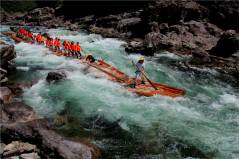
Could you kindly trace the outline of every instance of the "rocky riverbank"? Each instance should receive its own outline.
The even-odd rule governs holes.
[[[37,115],[34,111],[30,106],[24,104],[21,100],[19,101],[23,89],[28,87],[31,85],[23,84],[18,84],[13,81],[9,82],[7,76],[14,72],[14,66],[11,61],[16,57],[16,53],[13,45],[8,45],[1,41],[1,85],[0,89],[1,93],[0,100],[1,98],[1,104],[0,108],[1,112],[0,119],[1,133],[0,148],[0,154],[1,158],[18,158],[25,159],[29,158],[33,159],[48,158],[64,158],[68,159],[75,158],[100,158],[100,152],[98,148],[91,144],[85,139],[81,141],[75,141],[66,138],[60,135],[53,130],[53,126],[47,119]],[[47,78],[48,81],[57,80],[61,79],[58,74],[53,72]]]
[[[111,8],[107,14],[99,15],[93,13],[71,16],[63,15],[59,10],[67,10],[67,5],[55,9],[47,7],[34,9],[23,15],[19,15],[14,17],[7,14],[3,14],[2,22],[6,24],[38,26],[46,26],[50,28],[63,27],[72,30],[84,29],[91,32],[103,35],[105,37],[111,37],[124,39],[128,42],[124,49],[130,53],[140,53],[146,55],[152,55],[162,50],[166,50],[178,54],[192,55],[192,59],[186,66],[208,67],[217,69],[223,72],[238,76],[238,55],[239,57],[238,45],[239,37],[237,32],[239,27],[236,23],[239,16],[238,9],[239,3],[228,1],[212,1],[208,2],[196,1],[177,1],[171,0],[163,1],[158,0],[145,3],[141,8],[123,11],[122,13],[114,13]]]

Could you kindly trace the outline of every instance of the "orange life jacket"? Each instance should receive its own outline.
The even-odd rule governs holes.
[[[75,51],[78,52],[82,51],[81,50],[81,49],[80,45],[76,45],[75,47]]]
[[[70,49],[71,51],[75,51],[75,45],[74,44],[70,44]]]
[[[31,38],[32,38],[33,34],[30,32],[28,32],[28,37]]]

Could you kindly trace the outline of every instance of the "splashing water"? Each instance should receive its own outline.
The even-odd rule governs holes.
[[[39,79],[39,81],[29,89],[25,90],[24,97],[24,101],[33,107],[40,114],[50,118],[54,118],[59,113],[67,108],[70,116],[81,121],[82,123],[87,122],[89,118],[99,117],[110,123],[117,122],[121,131],[115,132],[115,137],[104,135],[99,136],[89,135],[93,142],[104,150],[107,158],[177,158],[190,157],[200,158],[201,156],[187,154],[179,152],[178,143],[185,144],[198,150],[208,158],[239,158],[239,90],[220,80],[216,71],[210,70],[204,70],[204,74],[196,74],[193,72],[183,72],[178,69],[179,63],[186,59],[167,52],[159,54],[154,57],[146,57],[146,71],[152,80],[187,90],[187,94],[183,97],[173,99],[169,97],[158,96],[150,97],[140,97],[134,94],[128,92],[118,84],[103,78],[97,78],[91,73],[86,74],[81,70],[85,67],[79,64],[74,60],[52,55],[50,51],[42,46],[20,43],[15,45],[17,53],[16,64],[19,71],[15,78],[27,81],[35,79]],[[79,32],[73,32],[61,29],[51,29],[46,31],[52,36],[58,36],[62,39],[67,39],[75,41],[79,41],[85,53],[90,52],[96,57],[104,59],[121,70],[132,76],[134,75],[134,68],[131,63],[131,60],[137,60],[140,55],[127,55],[124,50],[123,46],[124,42],[116,39],[104,38],[98,35]],[[57,69],[64,69],[67,73],[68,79],[56,84],[48,84],[45,79],[48,72]],[[69,125],[61,128],[62,131],[66,129],[75,135],[81,135],[79,125]],[[83,131],[91,131],[95,125],[91,123],[87,123],[89,127],[85,127]],[[123,139],[117,139],[118,135]],[[106,131],[113,131],[113,128]],[[5,40],[1,35],[1,39]],[[129,139],[125,133],[129,135]]]

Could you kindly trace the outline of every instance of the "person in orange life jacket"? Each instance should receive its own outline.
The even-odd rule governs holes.
[[[65,39],[63,42],[63,48],[66,55],[67,53],[67,41]]]
[[[51,48],[52,48],[53,44],[53,42],[52,38],[48,37],[46,40],[46,47]]]
[[[37,41],[39,44],[43,44],[44,42],[43,35],[42,37],[41,32],[37,34]]]
[[[60,50],[60,40],[56,37],[54,41],[53,40],[54,49],[58,51]]]
[[[44,38],[42,34],[40,34],[40,43],[43,44],[44,44],[45,39]]]
[[[28,38],[32,40],[30,41],[33,41],[33,36],[32,32],[28,31]]]
[[[63,43],[63,47],[65,54],[66,52],[66,46],[67,48],[66,44],[66,40],[64,40]]]
[[[67,56],[70,56],[71,50],[70,52],[71,48],[70,41],[67,40],[65,44],[65,49],[67,50],[65,50],[67,54]]]
[[[71,56],[74,56],[75,50],[75,45],[73,41],[70,43],[70,50]]]
[[[81,48],[79,44],[79,42],[77,42],[75,46],[75,51],[77,58],[80,58],[82,56],[81,52]]]
[[[20,27],[17,32],[17,36],[22,37],[23,35],[23,29],[24,28]]]

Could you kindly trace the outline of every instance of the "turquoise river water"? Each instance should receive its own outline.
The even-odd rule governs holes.
[[[38,81],[30,88],[24,90],[23,98],[24,102],[32,106],[37,113],[53,120],[60,115],[67,116],[68,123],[55,127],[59,132],[69,137],[85,137],[102,150],[103,154],[103,158],[148,158],[153,159],[168,158],[172,159],[177,158],[204,158],[227,159],[239,159],[239,89],[224,80],[221,80],[219,73],[213,70],[202,69],[197,72],[180,69],[180,63],[191,57],[180,57],[174,54],[167,52],[158,53],[153,57],[146,57],[146,71],[151,79],[158,82],[185,89],[187,92],[185,96],[172,99],[172,98],[158,95],[151,97],[141,97],[129,92],[119,85],[104,78],[95,78],[95,72],[91,70],[88,74],[84,72],[84,66],[69,58],[55,56],[46,48],[42,46],[23,43],[15,44],[9,39],[1,35],[1,39],[15,45],[17,56],[15,60],[17,68],[17,72],[12,78],[17,81]],[[47,32],[53,37],[58,36],[62,39],[67,39],[75,41],[79,41],[85,52],[91,52],[95,57],[104,59],[104,60],[130,75],[134,76],[134,68],[131,63],[131,60],[137,60],[140,56],[137,54],[128,55],[124,50],[124,42],[117,39],[107,38],[103,38],[99,35],[82,32],[74,32],[62,29],[42,29],[42,32]],[[65,70],[68,76],[66,80],[56,84],[48,84],[45,80],[47,73],[55,70]],[[9,26],[1,26],[1,32],[9,30]]]

